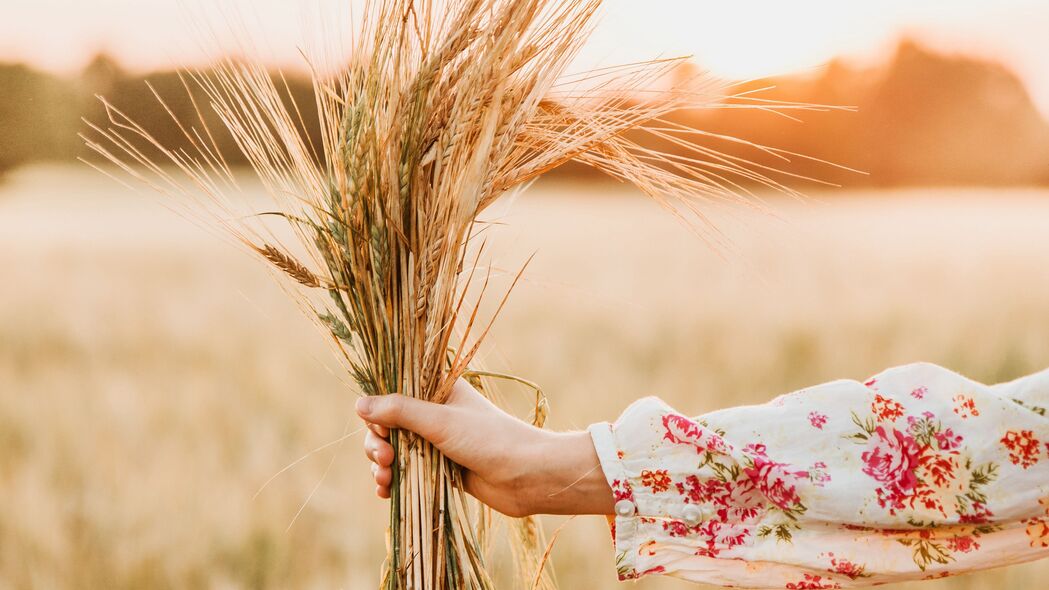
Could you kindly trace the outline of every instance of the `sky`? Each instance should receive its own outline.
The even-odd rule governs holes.
[[[883,59],[902,36],[911,36],[936,49],[1001,61],[1023,78],[1040,108],[1049,114],[1049,1],[1043,0],[612,0],[606,0],[601,20],[576,69],[665,56],[691,55],[712,73],[730,78],[746,78],[813,70],[837,56],[868,63]],[[201,64],[217,53],[238,50],[235,31],[249,32],[257,50],[280,66],[301,65],[298,49],[324,30],[335,30],[349,0],[23,0],[2,0],[0,11],[0,60],[27,61],[57,72],[73,72],[101,50],[113,54],[131,69]]]

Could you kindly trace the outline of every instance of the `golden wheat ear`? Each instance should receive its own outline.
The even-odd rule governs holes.
[[[268,244],[261,246],[253,244],[249,246],[262,257],[301,285],[310,288],[319,288],[322,284],[319,278],[302,264],[288,254]]]

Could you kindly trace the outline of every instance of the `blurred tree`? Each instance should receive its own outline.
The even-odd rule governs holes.
[[[792,157],[790,171],[853,187],[870,184],[889,186],[924,184],[1038,184],[1049,180],[1049,126],[1037,109],[1019,78],[1001,64],[934,53],[911,41],[903,41],[888,64],[874,68],[857,68],[835,60],[815,75],[782,77],[743,83],[736,91],[751,91],[768,88],[756,95],[768,99],[823,105],[855,106],[856,113],[786,111],[801,120],[751,111],[730,110],[681,113],[677,119],[691,126],[838,163],[869,172],[869,177],[832,169],[814,162]],[[761,164],[784,166],[782,161],[722,142],[714,145],[738,156],[756,157]]]
[[[77,127],[81,101],[77,92],[67,81],[35,71],[23,65],[0,65],[0,88],[4,89],[0,103],[0,169],[6,169],[31,160],[58,160],[72,158],[76,152],[78,143],[74,131]]]
[[[999,64],[934,54],[912,42],[904,42],[900,47],[880,83],[865,101],[867,107],[862,114],[866,129],[866,141],[880,149],[872,152],[871,169],[878,174],[874,181],[884,184],[914,183],[993,184],[1020,184],[1037,182],[1049,171],[1049,128],[1018,77]]]
[[[213,137],[228,164],[243,165],[246,161],[230,134],[225,129],[220,118],[210,105],[210,99],[189,74],[172,71],[153,72],[144,77],[126,75],[115,62],[103,56],[94,60],[81,77],[81,84],[93,96],[102,96],[123,115],[140,125],[161,144],[169,148],[184,149],[191,154],[196,152],[179,123],[191,134],[197,133],[201,137]],[[319,125],[313,124],[317,116],[312,84],[302,76],[274,74],[274,81],[290,108],[292,98],[309,130],[310,139],[316,142],[320,140]],[[101,102],[95,99],[85,111],[85,118],[102,127],[108,126],[108,119]],[[144,153],[154,158],[161,156],[157,150],[144,141],[137,141],[137,145]]]

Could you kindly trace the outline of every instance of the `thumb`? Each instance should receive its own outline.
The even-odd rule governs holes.
[[[367,396],[360,398],[356,405],[358,415],[368,422],[386,427],[409,430],[436,445],[440,445],[446,431],[450,409],[443,405],[397,394]]]

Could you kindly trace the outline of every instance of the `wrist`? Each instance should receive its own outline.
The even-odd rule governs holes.
[[[554,433],[544,432],[541,440],[534,446],[518,491],[523,508],[530,514],[612,514],[614,510],[613,498],[589,433],[583,432]]]

